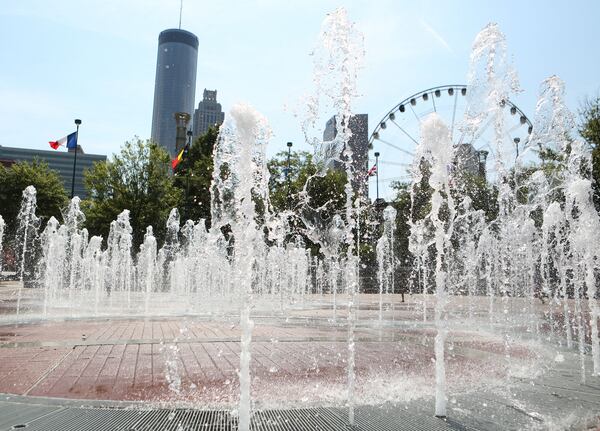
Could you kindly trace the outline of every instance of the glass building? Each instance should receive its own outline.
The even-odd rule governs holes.
[[[349,120],[349,126],[351,134],[348,144],[353,153],[352,158],[352,166],[355,173],[355,179],[353,185],[354,190],[362,189],[363,196],[367,196],[368,183],[365,179],[369,168],[368,163],[369,140],[368,127],[368,114],[357,114],[351,116]],[[319,152],[328,158],[343,159],[343,147],[337,147],[335,140],[338,134],[338,122],[335,115],[327,121],[323,134],[323,142]],[[329,164],[329,168],[342,170],[344,167],[340,162],[334,162]]]
[[[174,113],[187,113],[191,117],[194,113],[198,47],[198,38],[193,34],[187,31],[178,29],[169,29],[160,33],[157,60],[152,127],[151,136],[153,140],[168,150],[173,158],[176,154],[176,125]]]

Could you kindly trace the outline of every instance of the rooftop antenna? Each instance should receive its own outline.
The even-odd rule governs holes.
[[[180,8],[179,25],[179,29],[181,29],[182,12],[183,2],[183,0],[180,0]]]

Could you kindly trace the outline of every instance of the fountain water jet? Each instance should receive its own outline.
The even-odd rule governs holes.
[[[450,189],[450,177],[448,168],[454,160],[453,147],[451,143],[449,130],[437,114],[431,114],[423,123],[421,127],[422,140],[417,148],[414,169],[420,169],[424,161],[430,169],[429,184],[433,191],[431,199],[431,210],[427,217],[431,222],[435,232],[436,263],[435,270],[435,324],[437,332],[435,340],[436,396],[435,415],[439,417],[446,417],[446,379],[444,346],[448,330],[445,316],[448,290],[448,275],[445,269],[448,265],[447,261],[452,257],[447,255],[450,251],[449,240],[452,236],[455,214],[455,207]],[[446,219],[442,214],[442,206],[446,211]]]
[[[250,395],[251,378],[250,373],[250,351],[253,323],[251,317],[253,286],[253,269],[257,256],[257,247],[261,233],[256,221],[258,202],[263,203],[265,213],[270,210],[268,190],[264,185],[269,181],[266,166],[265,149],[271,133],[266,119],[248,105],[238,104],[233,107],[228,118],[220,132],[218,141],[215,147],[215,165],[213,177],[212,200],[213,206],[212,231],[214,235],[219,235],[222,229],[229,228],[234,242],[232,256],[233,284],[240,293],[242,301],[240,315],[241,334],[239,427],[240,431],[248,431],[250,427],[251,400]]]
[[[394,289],[396,264],[407,256],[394,256],[394,209],[384,210],[384,235],[378,242],[379,284],[379,314],[357,303],[360,200],[356,200],[351,182],[362,174],[353,170],[347,123],[356,91],[356,75],[362,55],[360,39],[342,9],[328,16],[321,39],[324,49],[315,51],[317,90],[308,107],[312,115],[322,109],[317,100],[323,95],[336,115],[338,137],[327,145],[313,137],[323,172],[334,163],[347,171],[344,208],[328,217],[316,217],[331,209],[329,205],[314,209],[306,198],[299,207],[307,238],[320,245],[322,256],[311,256],[291,226],[292,210],[276,215],[270,211],[265,149],[269,134],[267,121],[247,105],[236,105],[221,130],[214,153],[215,165],[212,188],[212,225],[208,231],[204,220],[182,222],[176,209],[168,215],[166,244],[159,249],[150,226],[138,254],[134,254],[128,210],[123,211],[111,225],[106,251],[99,236],[90,238],[82,227],[78,200],[72,200],[63,225],[51,217],[42,235],[42,258],[38,267],[44,296],[43,316],[54,317],[147,316],[190,315],[211,319],[239,318],[240,333],[239,398],[238,410],[240,429],[249,430],[256,399],[250,390],[261,384],[250,371],[254,321],[284,319],[286,327],[296,318],[318,323],[317,331],[340,329],[338,315],[347,310],[347,331],[339,363],[344,372],[340,399],[348,409],[348,423],[355,424],[355,404],[380,402],[383,384],[371,400],[363,396],[370,377],[361,375],[360,338],[372,329],[385,327],[393,338],[406,326],[420,332],[422,343],[410,354],[426,351],[430,328],[434,330],[436,416],[448,415],[447,390],[452,390],[453,340],[462,329],[472,338],[471,326],[480,327],[484,334],[502,334],[506,366],[501,377],[508,379],[515,364],[514,348],[535,335],[547,345],[561,344],[565,335],[569,346],[569,315],[572,311],[582,366],[586,358],[586,325],[591,324],[592,356],[597,374],[598,350],[598,308],[594,286],[598,255],[591,240],[600,228],[590,200],[590,183],[583,168],[590,156],[578,142],[569,147],[557,146],[566,155],[552,176],[544,176],[545,167],[527,164],[533,145],[524,145],[514,163],[505,139],[502,101],[516,90],[514,77],[506,60],[505,39],[494,24],[485,28],[475,42],[469,91],[473,102],[463,127],[474,137],[489,123],[495,130],[496,173],[489,178],[499,189],[500,216],[490,222],[455,182],[454,155],[448,129],[433,115],[424,122],[413,174],[410,250],[415,258],[413,271],[422,295],[422,313],[411,323],[413,304],[403,304],[397,315],[406,320],[385,322],[382,294]],[[550,146],[559,142],[560,129],[571,130],[560,102],[558,80],[550,79],[540,104],[548,114],[537,119],[535,136]],[[171,392],[184,394],[178,337],[164,351]],[[537,299],[545,294],[552,296],[553,304],[562,302],[566,333],[556,329],[559,318],[545,316]],[[434,194],[420,209],[432,204],[425,219],[417,217],[418,186],[430,186]],[[414,383],[397,367],[384,372],[399,371],[390,399],[395,399],[403,382]],[[427,303],[435,306],[433,320],[427,316]],[[574,310],[569,309],[568,296],[574,297]],[[382,336],[376,347],[389,346]],[[464,295],[469,309],[460,308]],[[321,306],[327,318],[317,318]],[[332,293],[329,304],[322,290]],[[416,368],[425,369],[425,362],[416,362]],[[298,385],[310,386],[306,376]],[[357,309],[367,318],[357,320]],[[483,75],[474,73],[483,64]],[[317,353],[309,353],[317,365]],[[538,170],[530,176],[526,169]]]
[[[302,123],[302,128],[307,142],[315,147],[315,158],[321,169],[318,175],[323,175],[335,163],[341,164],[346,174],[344,224],[343,240],[345,247],[345,257],[342,272],[348,297],[347,309],[348,347],[347,367],[348,371],[347,388],[348,394],[347,399],[350,426],[354,424],[355,342],[354,343],[356,294],[358,287],[358,272],[359,258],[354,236],[360,237],[359,226],[357,222],[360,218],[360,198],[354,199],[355,177],[359,183],[362,172],[355,172],[355,166],[353,162],[353,150],[349,144],[352,133],[349,126],[352,115],[352,104],[357,95],[357,76],[364,57],[364,43],[363,36],[349,19],[345,8],[339,8],[327,15],[322,25],[319,43],[313,52],[313,80],[315,87],[313,94],[306,98],[306,114]],[[314,133],[315,122],[320,114],[327,110],[334,110],[337,133],[332,141],[325,143]],[[327,246],[318,231],[323,227],[315,227],[313,218],[304,216],[303,220],[310,238],[322,246]],[[302,212],[310,214],[318,213],[324,209],[313,210],[306,201]],[[305,185],[305,195],[309,183],[310,178]]]
[[[378,241],[376,247],[378,266],[379,298],[379,326],[382,327],[383,323],[383,294],[389,295],[394,289],[394,273],[396,265],[396,260],[394,256],[394,235],[396,227],[396,218],[397,212],[392,206],[388,206],[383,212],[383,233],[381,237]]]
[[[20,286],[18,294],[16,313],[19,317],[23,285],[26,277],[30,279],[34,276],[33,272],[35,263],[35,259],[34,254],[36,246],[37,232],[40,222],[39,218],[35,214],[37,204],[36,191],[33,186],[29,186],[22,192],[22,203],[17,218],[19,224],[16,237],[17,241],[19,261],[19,268],[18,272],[20,281]]]

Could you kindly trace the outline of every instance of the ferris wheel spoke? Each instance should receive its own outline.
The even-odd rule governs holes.
[[[480,151],[486,148],[488,149],[490,154],[494,154],[497,152],[493,149],[492,142],[489,140],[481,139],[479,140],[483,141],[483,145],[477,146],[479,147],[473,147],[478,151]],[[518,158],[520,153],[521,152],[527,149],[526,144],[527,142],[519,147],[519,143],[514,142],[512,137],[507,133],[506,135],[509,139],[510,142],[515,144],[515,158]]]
[[[470,144],[474,146],[475,146],[475,144],[483,135],[488,128],[492,123],[494,118],[492,115],[480,130],[478,132],[473,135],[472,143],[471,141]]]
[[[473,157],[473,162],[479,161],[478,166],[485,171],[489,184],[497,182],[499,177],[506,175],[513,165],[527,162],[531,159],[539,158],[537,146],[531,139],[531,123],[519,109],[509,102],[511,116],[498,134],[494,133],[495,122],[493,116],[489,116],[478,123],[479,127],[475,124],[469,126],[463,118],[469,111],[470,100],[458,96],[465,96],[469,90],[466,86],[457,84],[435,87],[413,94],[393,107],[377,125],[369,140],[372,149],[377,140],[388,147],[387,160],[369,158],[369,162],[375,161],[378,165],[380,188],[384,196],[391,191],[390,181],[411,181],[411,175],[399,176],[410,172],[415,156],[415,147],[420,141],[419,127],[423,124],[423,118],[432,112],[441,115],[448,123],[448,130],[452,144],[456,146],[463,144],[472,146],[468,152]],[[392,135],[385,135],[386,123],[389,127],[390,121],[401,133],[386,127]],[[406,114],[401,118],[396,116],[396,111]],[[518,154],[515,161],[514,153],[518,145]],[[368,182],[374,188],[373,177]],[[445,98],[437,100],[443,93]],[[484,154],[471,153],[476,150]],[[429,105],[428,97],[432,99]],[[393,154],[390,149],[395,149]]]
[[[412,105],[412,104],[413,103],[409,104],[409,106],[419,124],[421,124],[421,120],[420,118],[415,111]]]
[[[527,145],[528,141],[526,141],[522,143],[521,142],[520,138],[513,138],[512,134],[515,130],[519,129],[522,125],[521,124],[517,124],[513,126],[513,127],[506,131],[505,135],[510,141],[514,143],[515,146],[516,158],[518,158],[521,152],[525,150]]]
[[[462,131],[458,140],[458,145],[462,144],[464,140],[465,135],[464,131],[463,133]]]
[[[399,129],[410,139],[417,145],[418,145],[418,141],[415,139],[403,128],[394,120],[389,120]]]
[[[399,151],[406,154],[411,156],[414,157],[414,154],[409,151],[405,150],[398,146],[380,138],[377,138],[377,140]]]
[[[483,140],[486,142],[475,150],[479,151],[486,150],[488,154],[487,153],[486,160],[486,166],[490,166],[491,168],[486,167],[486,172],[495,172],[496,163],[497,155],[492,146],[491,142],[488,140]]]
[[[486,147],[489,152],[489,154],[495,154],[494,150],[493,150],[491,140],[481,139],[482,143],[482,145],[478,147],[473,147],[478,151],[484,150]]]
[[[520,128],[521,126],[522,128],[522,123],[521,125],[520,123],[515,125],[506,131],[506,134],[510,137],[511,137],[511,133]]]

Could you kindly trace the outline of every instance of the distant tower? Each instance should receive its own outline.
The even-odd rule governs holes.
[[[193,34],[187,31],[178,29],[169,29],[160,33],[158,49],[153,112],[151,138],[156,142],[167,149],[172,156],[176,156],[176,123],[174,117],[174,113],[186,113],[191,116],[194,110],[198,49],[198,38]]]
[[[195,111],[193,121],[193,133],[195,137],[202,135],[208,131],[209,127],[222,124],[224,120],[224,113],[222,110],[221,104],[217,102],[217,90],[211,91],[204,88],[203,99],[198,105],[198,107]]]
[[[352,151],[352,164],[355,174],[353,185],[354,190],[361,190],[363,196],[367,196],[368,188],[368,182],[364,179],[369,168],[368,163],[369,140],[368,127],[368,114],[355,114],[350,117],[349,124],[351,135],[348,142],[349,146]],[[341,154],[333,154],[335,148],[331,146],[331,142],[335,139],[338,133],[336,116],[334,116],[327,121],[323,134],[323,143],[321,149],[322,152],[338,158],[343,158]],[[335,169],[343,170],[344,166],[338,162],[334,162],[327,167]]]

